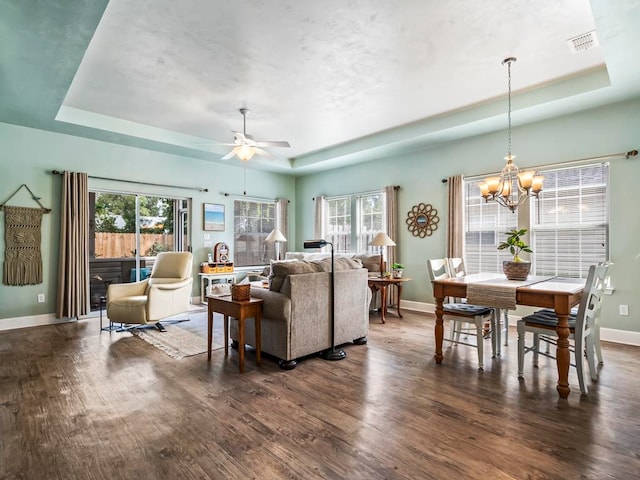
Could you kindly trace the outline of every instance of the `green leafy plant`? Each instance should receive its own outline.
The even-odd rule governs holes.
[[[508,249],[513,256],[513,262],[519,262],[524,261],[518,256],[522,252],[533,253],[529,246],[521,239],[527,232],[527,229],[514,229],[504,234],[507,235],[506,241],[499,244],[497,248],[499,250],[504,250]]]
[[[400,263],[393,263],[391,267],[393,269],[404,269],[404,265]]]

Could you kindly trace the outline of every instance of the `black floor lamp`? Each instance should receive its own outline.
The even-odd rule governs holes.
[[[310,248],[321,248],[327,245],[331,245],[331,261],[330,284],[330,291],[331,313],[330,317],[331,323],[331,348],[324,351],[322,355],[325,360],[340,360],[346,358],[346,353],[341,349],[335,349],[335,313],[334,290],[334,244],[323,239],[313,240],[304,241],[303,245],[305,249]]]

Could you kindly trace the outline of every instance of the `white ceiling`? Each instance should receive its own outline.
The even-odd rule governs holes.
[[[507,69],[500,64],[505,57],[518,57],[512,68],[514,99],[514,123],[525,119],[536,119],[553,113],[548,105],[570,106],[564,99],[583,94],[610,86],[610,74],[603,45],[575,55],[567,45],[567,39],[597,29],[601,43],[622,34],[605,16],[597,26],[589,0],[532,1],[528,0],[404,0],[396,3],[385,0],[235,0],[158,0],[143,2],[110,0],[57,115],[57,120],[207,152],[214,162],[231,148],[209,144],[232,142],[232,130],[243,130],[239,107],[248,107],[247,131],[259,140],[289,140],[291,149],[267,148],[275,158],[265,161],[250,161],[259,168],[302,173],[318,168],[380,156],[391,144],[411,149],[435,140],[506,127]],[[638,1],[619,1],[615,14],[639,17]],[[591,1],[606,14],[605,0]]]

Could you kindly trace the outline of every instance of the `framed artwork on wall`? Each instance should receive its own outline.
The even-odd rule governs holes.
[[[225,218],[224,205],[218,204],[213,204],[203,203],[203,229],[206,231],[225,231]]]

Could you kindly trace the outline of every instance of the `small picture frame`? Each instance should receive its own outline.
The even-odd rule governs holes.
[[[225,214],[224,205],[204,203],[203,206],[203,229],[206,231],[225,231]]]

